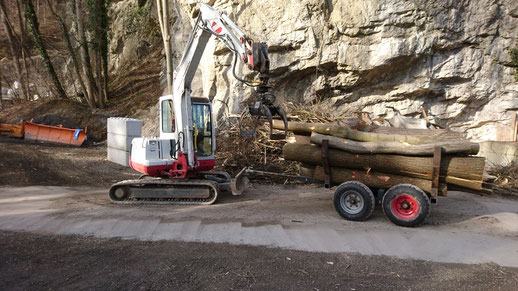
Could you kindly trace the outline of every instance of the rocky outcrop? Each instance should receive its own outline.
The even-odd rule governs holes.
[[[406,0],[298,0],[246,1],[212,0],[204,2],[226,12],[252,39],[268,43],[271,61],[272,80],[275,84],[275,92],[281,102],[318,103],[342,115],[361,110],[371,112],[373,117],[390,117],[396,114],[407,116],[419,116],[421,106],[431,115],[436,123],[456,131],[465,132],[467,137],[479,139],[494,139],[497,126],[510,124],[512,111],[518,110],[518,82],[514,80],[508,49],[518,46],[518,0],[512,0]],[[214,97],[214,105],[219,117],[223,117],[228,113],[239,113],[252,90],[237,82],[232,75],[232,54],[212,38],[203,57],[196,82],[193,86],[195,93]],[[199,1],[179,0],[174,8],[174,31],[180,32],[175,39],[176,54],[181,54]],[[252,72],[239,66],[238,72],[244,72],[245,77],[253,77]]]

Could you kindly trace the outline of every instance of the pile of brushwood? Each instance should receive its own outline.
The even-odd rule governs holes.
[[[282,157],[282,148],[286,141],[282,140],[269,140],[269,129],[265,126],[257,127],[255,136],[241,136],[239,126],[236,121],[227,126],[223,129],[219,129],[216,144],[217,148],[215,156],[216,160],[216,169],[227,171],[232,175],[236,174],[245,167],[252,167],[253,169],[278,173],[290,173],[294,174],[298,172],[298,163],[294,162],[286,162]],[[264,176],[255,178],[268,182],[281,183],[291,183],[285,179],[281,179]]]
[[[440,169],[440,178],[441,186],[439,190],[439,195],[446,195],[448,189],[453,189],[485,193],[491,192],[484,180],[485,157],[475,157],[479,149],[477,144],[463,138],[460,135],[444,129],[410,129],[379,126],[372,124],[366,127],[351,126],[346,123],[306,122],[289,121],[288,130],[294,133],[294,138],[283,146],[282,155],[287,161],[296,161],[301,163],[301,175],[310,176],[323,181],[326,177],[321,147],[322,142],[327,139],[328,146],[327,159],[330,170],[331,183],[336,184],[352,180],[359,181],[370,187],[384,189],[400,184],[412,184],[427,192],[431,192],[434,154],[434,149],[439,146],[442,150]],[[284,129],[282,122],[274,121],[274,127],[278,129]],[[361,125],[361,120],[355,125]]]
[[[518,166],[514,165],[504,166],[498,167],[491,169],[490,174],[494,175],[496,178],[494,182],[495,186],[494,192],[503,196],[507,196],[518,197]]]
[[[253,169],[270,172],[297,175],[301,171],[300,167],[300,163],[293,161],[286,161],[282,156],[282,148],[286,144],[286,140],[271,140],[269,137],[269,128],[267,122],[256,128],[256,136],[240,136],[240,125],[246,129],[251,129],[251,124],[248,124],[249,120],[241,121],[244,124],[239,125],[241,116],[239,115],[229,115],[218,122],[217,144],[216,157],[216,168],[219,170],[224,170],[234,175],[238,173],[243,167],[252,167]],[[309,122],[332,122],[338,120],[339,116],[334,116],[332,111],[326,110],[322,106],[300,105],[296,105],[289,103],[285,109],[289,114],[290,120],[304,121]],[[259,179],[268,182],[281,183],[285,184],[300,183],[297,181],[276,177],[258,176],[253,179],[255,180]],[[282,129],[276,132],[281,133]],[[294,136],[291,132],[289,136]]]

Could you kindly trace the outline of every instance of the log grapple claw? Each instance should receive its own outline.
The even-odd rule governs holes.
[[[255,101],[253,105],[248,107],[248,109],[243,112],[241,116],[240,122],[240,126],[241,136],[255,136],[255,128],[258,126],[260,117],[264,116],[268,120],[269,126],[269,138],[272,140],[281,140],[286,138],[288,125],[286,114],[282,108],[273,104],[273,100],[275,100],[275,97],[265,98],[263,95],[263,97]],[[284,133],[278,134],[273,134],[273,117],[278,116],[283,120],[284,124]],[[243,130],[243,119],[248,112],[254,119],[254,130]]]

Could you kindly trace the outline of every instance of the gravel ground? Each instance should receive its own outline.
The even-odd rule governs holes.
[[[0,290],[55,289],[211,289],[344,290],[385,289],[434,289],[513,290],[518,283],[518,269],[493,263],[473,264],[446,263],[431,259],[401,258],[343,251],[316,251],[320,246],[341,245],[329,233],[352,239],[354,244],[381,251],[395,242],[397,252],[404,250],[403,244],[397,249],[397,243],[416,240],[426,241],[427,236],[435,239],[436,244],[424,243],[412,248],[412,256],[430,256],[430,249],[440,255],[469,254],[470,248],[478,245],[481,249],[473,251],[473,259],[501,249],[503,243],[518,242],[518,230],[515,217],[518,213],[515,200],[495,199],[459,193],[440,200],[423,227],[410,230],[394,226],[384,218],[380,209],[375,210],[373,217],[362,223],[344,221],[335,212],[330,201],[331,191],[315,187],[255,186],[242,197],[221,196],[216,205],[203,207],[129,206],[111,204],[105,194],[106,187],[117,181],[138,177],[138,173],[106,161],[105,145],[75,148],[26,142],[0,136],[0,186],[0,224],[7,226],[6,218],[19,227],[26,227],[30,219],[44,214],[62,224],[46,231],[10,231],[0,227]],[[71,220],[130,219],[157,219],[165,225],[180,223],[190,226],[192,221],[200,221],[201,228],[194,233],[204,235],[203,229],[212,229],[205,243],[193,235],[193,241],[183,241],[170,232],[173,240],[95,237],[91,235],[65,235],[53,233],[68,229],[62,223]],[[255,238],[242,232],[225,235],[218,233],[238,222],[240,226],[239,231],[264,229],[270,226],[280,227],[290,234],[301,234],[294,248],[266,246],[269,238],[257,231],[255,241],[240,243],[235,238]],[[44,191],[49,195],[60,192],[64,197],[45,200]],[[518,253],[508,253],[508,259],[512,260]],[[297,244],[303,249],[309,248],[314,251],[297,250]],[[312,244],[317,239],[325,244]],[[233,243],[215,243],[228,240]],[[481,237],[488,241],[476,241]]]
[[[49,236],[24,233],[0,232],[0,290],[99,289],[139,290],[156,289],[191,290],[209,289],[218,290],[252,289],[263,290],[366,290],[370,289],[387,290],[450,290],[459,289],[482,290],[513,290],[518,283],[518,269],[500,267],[493,264],[471,265],[436,263],[414,260],[404,260],[381,256],[364,256],[356,254],[333,253],[327,254],[259,247],[177,242],[148,242],[114,239],[97,239],[79,236]]]

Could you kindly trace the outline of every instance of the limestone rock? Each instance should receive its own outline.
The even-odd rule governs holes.
[[[319,101],[330,110],[346,115],[358,110],[371,112],[371,117],[391,117],[396,114],[411,117],[419,116],[423,106],[437,124],[466,134],[468,138],[493,139],[496,125],[509,125],[512,111],[518,110],[518,82],[514,80],[508,49],[518,46],[518,0],[483,0],[461,1],[439,0],[367,0],[363,1],[345,0],[289,0],[253,1],[211,0],[204,2],[226,12],[253,40],[268,43],[271,62],[272,80],[275,84],[275,92],[280,102],[299,102],[303,103]],[[212,38],[205,52],[193,88],[198,94],[214,97],[214,106],[219,119],[229,113],[239,113],[254,91],[239,83],[232,75],[232,54]],[[200,1],[178,0],[172,14],[175,19],[175,52],[181,54]],[[241,77],[252,78],[253,74],[239,62],[237,72]],[[115,49],[120,45],[114,39],[110,47]]]

